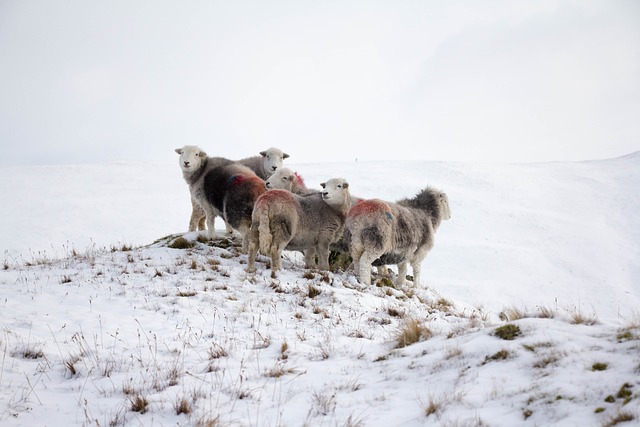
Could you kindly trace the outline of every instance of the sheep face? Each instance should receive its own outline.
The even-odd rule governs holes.
[[[292,170],[288,168],[278,168],[265,182],[266,188],[270,190],[273,189],[282,189],[292,191],[293,185],[296,178]]]
[[[451,211],[446,193],[440,193],[438,201],[439,201],[440,207],[440,211],[442,215],[442,220],[448,220],[452,217]]]
[[[179,155],[179,164],[181,168],[184,172],[191,172],[199,169],[207,155],[204,151],[197,147],[188,145],[181,148],[175,150]]]
[[[272,173],[282,167],[283,160],[289,157],[289,155],[276,148],[272,147],[267,150],[260,152],[260,154],[263,158],[264,166],[264,170],[268,173]]]
[[[334,205],[342,204],[349,201],[349,191],[348,189],[349,185],[347,181],[341,178],[333,178],[324,183],[321,183],[322,189],[322,196],[323,200],[329,204],[336,204]]]

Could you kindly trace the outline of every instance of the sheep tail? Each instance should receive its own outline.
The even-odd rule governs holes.
[[[270,225],[269,208],[264,208],[259,211],[258,217],[259,221],[258,229],[259,233],[259,249],[261,253],[265,255],[270,256],[270,252],[272,244],[272,235]]]

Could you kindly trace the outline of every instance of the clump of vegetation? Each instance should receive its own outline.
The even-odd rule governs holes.
[[[510,354],[507,350],[503,349],[490,356],[486,356],[483,365],[492,361],[494,361],[505,360],[509,358]]]
[[[630,389],[632,385],[628,383],[624,383],[619,390],[616,395],[617,398],[626,399],[630,398],[632,395],[632,393]]]
[[[332,250],[329,255],[328,261],[331,270],[341,270],[345,271],[352,263],[352,258],[348,252],[344,252]]]
[[[617,341],[619,342],[630,341],[638,339],[638,337],[634,334],[633,329],[632,327],[628,327],[619,331],[617,335],[616,336]]]
[[[513,340],[517,337],[522,335],[520,328],[516,325],[512,324],[508,324],[503,326],[496,328],[493,335],[501,339],[506,340]]]
[[[597,362],[592,365],[592,371],[603,371],[607,369],[608,368],[608,364],[606,363]]]
[[[308,297],[312,299],[321,294],[321,292],[322,292],[320,288],[313,285],[309,285],[308,290]]]
[[[429,339],[433,335],[431,330],[427,327],[423,325],[417,319],[407,319],[401,327],[397,335],[396,344],[396,348],[402,348],[418,342],[422,339]]]
[[[534,363],[533,367],[541,369],[548,367],[550,365],[554,364],[560,360],[562,354],[552,351],[542,356]]]
[[[188,400],[184,398],[182,398],[176,402],[174,408],[176,412],[176,415],[180,415],[183,414],[187,415],[191,413],[192,411],[192,407]]]
[[[594,317],[590,317],[592,316],[585,315],[579,312],[573,312],[570,316],[570,323],[576,325],[581,324],[590,326],[596,324],[598,320]]]
[[[168,245],[169,248],[176,249],[189,249],[194,247],[194,244],[183,237],[178,237]]]
[[[394,284],[391,278],[385,276],[385,277],[380,278],[376,283],[376,286],[379,287],[394,287]]]
[[[629,422],[635,420],[635,416],[631,413],[626,411],[619,411],[618,413],[611,417],[608,421],[603,424],[604,427],[612,427],[617,425],[621,423]]]
[[[401,318],[404,316],[404,312],[401,311],[401,310],[394,308],[390,307],[387,309],[387,313],[392,317],[397,317]]]
[[[303,277],[304,279],[311,280],[315,278],[315,274],[312,271],[308,270],[304,272]]]
[[[138,413],[143,414],[147,412],[149,403],[147,399],[144,397],[139,395],[131,399],[131,411],[136,412],[140,412]]]
[[[39,359],[44,357],[44,353],[39,347],[27,345],[11,354],[14,357],[21,357],[25,359]]]
[[[192,297],[198,294],[197,293],[195,290],[180,290],[177,292],[177,296],[180,297]]]

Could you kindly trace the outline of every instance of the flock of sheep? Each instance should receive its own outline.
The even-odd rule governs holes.
[[[328,270],[330,249],[349,252],[353,260],[353,266],[361,283],[371,284],[371,267],[396,264],[399,268],[394,284],[401,287],[405,283],[408,264],[412,266],[414,287],[420,285],[421,263],[434,244],[434,235],[441,222],[452,217],[446,193],[428,187],[422,190],[414,197],[392,203],[376,199],[362,199],[351,195],[348,182],[341,178],[333,178],[321,184],[322,190],[308,189],[301,178],[289,169],[283,167],[283,160],[290,156],[276,148],[270,148],[259,155],[236,161],[220,157],[210,157],[200,148],[188,145],[175,150],[179,155],[179,164],[190,191],[192,204],[192,213],[189,223],[189,231],[204,230],[206,225],[210,238],[214,237],[216,216],[223,218],[228,232],[238,231],[242,237],[242,252],[248,254],[248,272],[256,271],[255,260],[258,252],[270,258],[273,273],[282,268],[281,257],[283,249],[301,251],[304,255],[306,267]]]

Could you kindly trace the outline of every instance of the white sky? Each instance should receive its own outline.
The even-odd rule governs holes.
[[[620,156],[640,149],[640,2],[634,1],[304,1],[64,1],[0,0],[0,164],[51,164],[125,160],[175,161],[173,149],[188,144],[199,145],[210,154],[240,159],[275,145],[291,154],[291,162],[424,159],[431,160],[498,161],[582,160]]]

